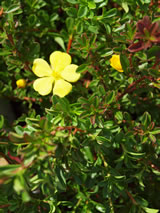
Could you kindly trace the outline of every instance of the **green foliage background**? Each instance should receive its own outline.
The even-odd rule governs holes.
[[[160,10],[158,1],[142,0],[31,0],[2,0],[0,4],[0,99],[1,107],[5,102],[11,109],[0,114],[0,157],[7,159],[8,165],[0,165],[0,213],[10,212],[25,213],[47,212],[51,213],[56,212],[77,212],[90,213],[94,212],[121,213],[154,213],[159,212],[160,206],[160,140],[160,112],[159,58],[158,53],[160,49],[158,42],[149,48],[135,53],[129,53],[128,46],[133,42],[137,22],[145,16],[149,16],[152,23],[160,20]],[[69,52],[74,63],[79,65],[78,71],[81,75],[81,79],[75,84],[71,93],[63,99],[50,95],[42,97],[31,87],[36,77],[32,71],[33,60],[39,57],[48,60],[50,54],[55,50],[66,51],[68,42],[72,35],[73,39]],[[124,73],[119,73],[110,66],[109,60],[113,54],[120,54]],[[24,89],[16,87],[16,80],[21,78],[27,79],[27,85]],[[11,119],[11,112],[14,113]]]

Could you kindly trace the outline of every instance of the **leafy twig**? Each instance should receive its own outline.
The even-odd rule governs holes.
[[[9,35],[6,31],[6,34],[8,38],[8,39],[13,47],[14,47],[16,53],[19,58],[21,58],[21,54],[20,53],[16,47],[15,43],[14,42],[13,37],[10,33]],[[25,69],[32,72],[32,70],[29,66],[28,62],[24,62],[24,69]]]
[[[142,81],[146,79],[150,80],[151,81],[155,81],[155,79],[153,77],[149,76],[144,76],[139,79],[135,81],[131,84],[128,86],[128,87],[122,94],[118,95],[116,99],[117,101],[121,99],[125,94],[132,92],[136,89],[137,84],[138,84]]]

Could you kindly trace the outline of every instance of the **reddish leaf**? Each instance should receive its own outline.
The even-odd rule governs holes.
[[[139,42],[131,44],[128,48],[128,51],[131,52],[137,52],[143,49],[144,49],[144,45],[143,41],[139,41]]]

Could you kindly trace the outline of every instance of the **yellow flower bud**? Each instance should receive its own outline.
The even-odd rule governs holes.
[[[120,55],[113,55],[111,59],[110,60],[110,65],[119,72],[123,72],[122,66],[120,60]]]
[[[25,88],[26,86],[26,80],[24,79],[20,79],[16,81],[16,84],[18,88]]]

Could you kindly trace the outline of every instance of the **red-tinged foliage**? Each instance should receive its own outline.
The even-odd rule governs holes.
[[[159,43],[160,41],[160,29],[159,24],[158,22],[154,22],[152,25],[150,18],[147,16],[146,15],[143,19],[137,22],[137,32],[135,33],[134,40],[138,39],[139,41],[135,43],[133,42],[128,48],[129,52],[137,52],[141,50],[146,49],[150,47],[155,43]]]

